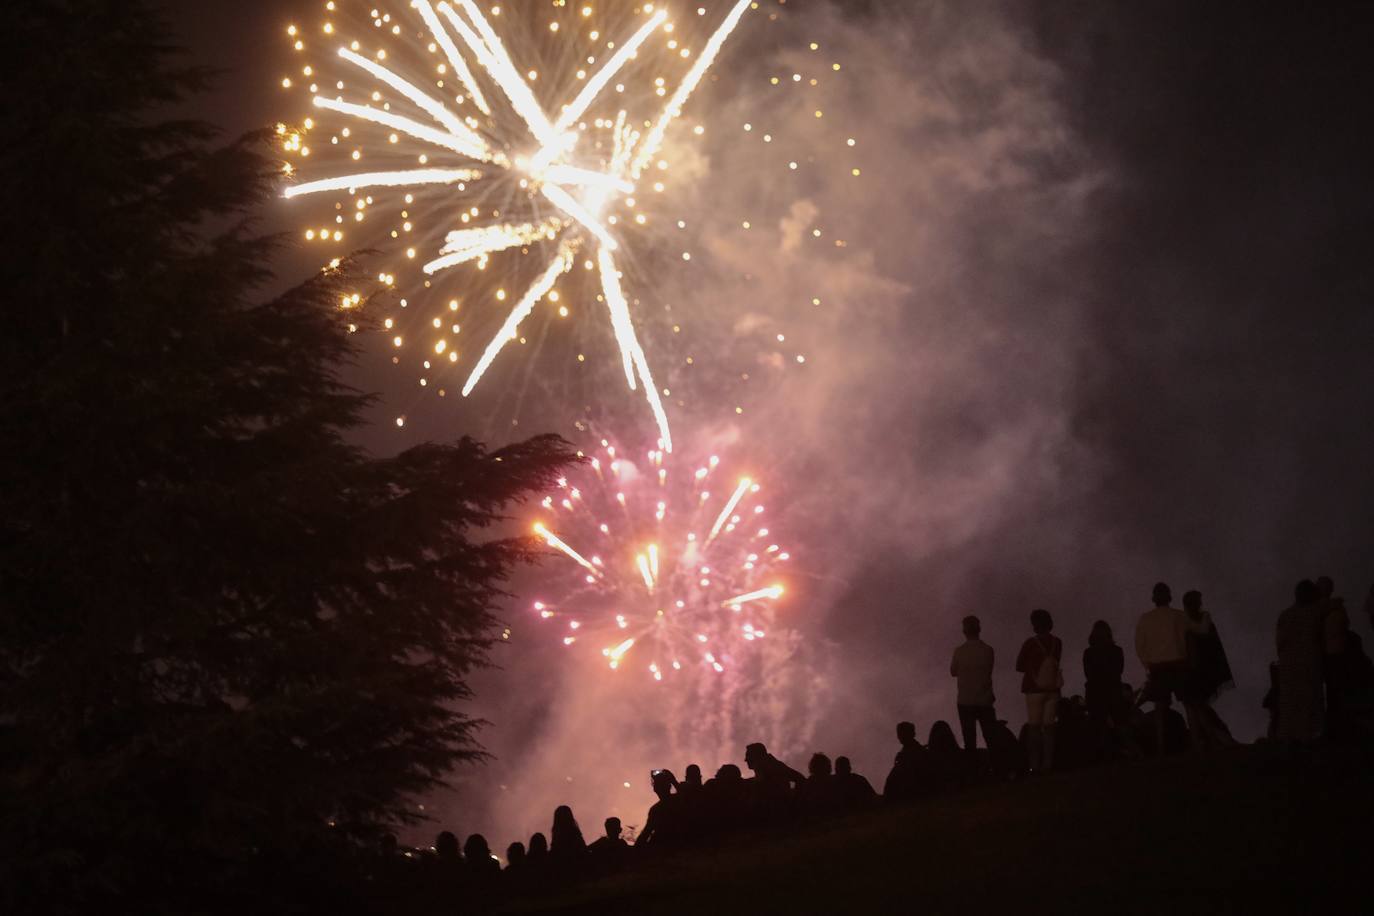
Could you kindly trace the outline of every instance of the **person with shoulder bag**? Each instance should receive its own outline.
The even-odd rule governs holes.
[[[1062,641],[1052,635],[1053,620],[1048,610],[1036,609],[1029,616],[1034,635],[1023,644],[1016,662],[1016,671],[1023,673],[1022,691],[1026,699],[1028,718],[1026,740],[1028,760],[1032,772],[1052,770],[1054,755],[1054,732],[1060,692],[1064,682],[1060,664],[1062,657]]]

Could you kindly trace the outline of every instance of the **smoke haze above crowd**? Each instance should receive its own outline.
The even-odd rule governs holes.
[[[674,421],[767,471],[771,508],[809,579],[792,589],[784,610],[807,670],[777,685],[779,751],[849,754],[859,771],[879,776],[889,763],[891,723],[955,717],[948,663],[962,614],[977,613],[999,657],[998,710],[1016,726],[1024,717],[1011,664],[1033,607],[1050,608],[1066,648],[1069,692],[1080,682],[1075,661],[1094,619],[1108,619],[1124,646],[1157,578],[1202,591],[1229,649],[1239,685],[1218,707],[1242,739],[1260,733],[1274,620],[1296,579],[1328,572],[1357,607],[1371,583],[1374,416],[1368,164],[1352,139],[1366,81],[1355,65],[1372,35],[1368,12],[1268,12],[1237,4],[850,3],[790,0],[766,26],[752,12],[717,67],[732,76],[703,90],[715,113],[692,167],[712,188],[689,220],[700,227],[692,271],[668,274],[656,295],[697,313],[703,334],[748,341],[785,325],[790,349],[754,347],[749,384],[699,379],[712,365],[704,351],[691,378],[674,368],[664,383],[683,390],[740,390],[745,414],[718,398],[681,409]],[[647,765],[682,768],[689,760],[655,759],[660,731],[636,726],[644,716],[691,714],[643,693],[672,687],[611,681],[617,674],[553,648],[535,629],[517,626],[479,681],[475,710],[491,722],[482,739],[496,759],[460,774],[457,794],[425,802],[447,824],[504,839],[545,825],[554,802],[571,801],[586,826],[613,812],[634,824],[648,798]],[[286,60],[283,25],[313,6],[211,2],[173,10],[195,56],[227,70],[205,116],[236,132],[284,117],[273,87]],[[369,446],[379,452],[470,432],[497,441],[548,430],[574,436],[577,413],[535,391],[520,402],[418,400],[411,376],[374,357],[361,362],[355,384],[384,392]],[[816,105],[799,93],[772,93],[766,75],[806,69],[811,39],[845,69],[822,87],[829,140],[852,134],[858,142],[794,150],[795,174],[739,126],[751,121],[798,122]],[[746,206],[760,214],[746,231],[737,216]],[[813,228],[846,246],[813,245]],[[650,338],[650,359],[676,352]],[[284,213],[266,213],[267,226],[290,225]],[[281,274],[315,266],[304,255]],[[385,421],[405,411],[404,431]]]

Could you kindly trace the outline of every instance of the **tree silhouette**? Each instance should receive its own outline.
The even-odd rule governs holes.
[[[46,889],[75,912],[137,889],[146,912],[226,908],[274,866],[360,841],[406,815],[405,798],[434,785],[457,763],[477,755],[465,676],[486,658],[502,579],[534,549],[526,540],[486,535],[507,505],[548,484],[571,455],[562,440],[545,436],[493,452],[470,440],[420,446],[390,458],[373,458],[348,441],[371,400],[339,378],[368,322],[370,294],[348,260],[265,302],[259,298],[280,240],[255,233],[249,217],[275,188],[280,172],[257,135],[215,147],[212,127],[162,116],[165,106],[192,102],[208,74],[181,64],[158,15],[144,2],[37,0],[13,11],[3,140],[5,244],[11,265],[0,345],[0,781],[0,882],[15,913]]]

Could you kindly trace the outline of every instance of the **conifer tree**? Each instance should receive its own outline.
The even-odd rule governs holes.
[[[259,135],[217,146],[211,126],[160,114],[203,90],[208,74],[184,65],[157,13],[145,2],[33,0],[6,12],[12,48],[0,150],[8,272],[0,347],[0,781],[0,909],[17,912],[45,889],[79,912],[137,892],[144,912],[213,910],[264,877],[270,863],[293,863],[358,840],[405,817],[406,801],[479,752],[465,707],[468,673],[485,659],[503,579],[532,547],[491,532],[506,507],[547,484],[571,457],[562,441],[546,436],[492,452],[472,441],[424,445],[388,458],[371,457],[349,442],[371,400],[340,380],[367,322],[367,292],[347,261],[274,298],[262,296],[280,240],[255,233],[250,217],[276,189],[280,172]]]

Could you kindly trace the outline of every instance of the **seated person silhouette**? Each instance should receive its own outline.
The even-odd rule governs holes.
[[[835,777],[838,802],[841,809],[849,811],[860,810],[872,806],[878,797],[870,782],[863,776],[853,772],[850,759],[846,756],[841,756],[835,759]]]
[[[683,829],[685,839],[694,843],[706,830],[705,820],[706,814],[703,793],[703,785],[701,769],[697,764],[689,764],[686,769],[684,779],[676,789],[683,808]]]
[[[897,803],[909,801],[920,796],[925,789],[926,775],[926,749],[920,745],[916,738],[916,729],[914,723],[904,721],[897,724],[896,735],[900,744],[900,748],[894,759],[894,765],[885,782],[883,793],[884,801]]]
[[[787,814],[791,810],[792,789],[801,785],[805,780],[804,776],[769,753],[764,743],[756,742],[746,746],[745,762],[754,774],[748,782],[756,817],[765,820],[774,820]]]
[[[549,846],[546,835],[541,832],[536,832],[531,837],[527,849],[525,864],[527,871],[535,873],[543,873],[550,867]]]
[[[964,779],[966,772],[968,755],[959,747],[951,725],[943,720],[938,720],[932,725],[928,738],[926,758],[929,770],[931,789],[942,790],[958,786]],[[986,742],[987,732],[985,727],[984,736]]]
[[[747,824],[752,813],[749,803],[747,787],[739,767],[734,764],[724,764],[718,770],[715,777],[705,783],[702,791],[701,836],[717,835],[736,829]]]
[[[686,767],[684,779],[678,786],[678,793],[689,798],[694,796],[703,788],[703,782],[701,768],[696,764],[690,764]]]
[[[437,834],[434,845],[434,856],[425,858],[428,892],[433,895],[448,895],[461,886],[466,876],[466,871],[457,837],[453,832],[446,830]]]
[[[787,788],[798,786],[806,779],[803,775],[769,753],[764,743],[756,742],[746,746],[745,764],[754,772],[753,778],[769,785]]]
[[[436,859],[441,863],[448,865],[461,862],[462,858],[457,837],[452,831],[444,830],[437,835],[434,848]]]
[[[527,865],[527,856],[526,849],[523,843],[516,841],[508,845],[506,852],[507,865],[506,872],[516,874],[523,872]]]
[[[597,866],[605,870],[612,870],[621,866],[629,853],[630,847],[622,837],[622,826],[620,818],[612,816],[607,818],[604,823],[605,834],[593,842],[588,848],[589,853]]]
[[[549,853],[551,861],[563,868],[576,867],[586,852],[586,845],[583,835],[570,807],[566,805],[561,805],[555,809],[551,830],[551,838]]]
[[[501,871],[500,864],[492,854],[487,841],[483,835],[479,834],[470,835],[464,845],[464,857],[467,867],[469,876],[481,878],[497,874]]]
[[[840,809],[837,783],[833,774],[831,760],[827,755],[818,752],[811,757],[808,766],[809,775],[798,791],[798,798],[803,812],[809,816],[827,816],[837,813]]]
[[[639,835],[636,845],[656,849],[670,848],[681,845],[685,839],[685,813],[682,796],[675,794],[678,784],[673,772],[663,769],[651,770],[651,786],[658,800],[649,810],[643,831]]]

